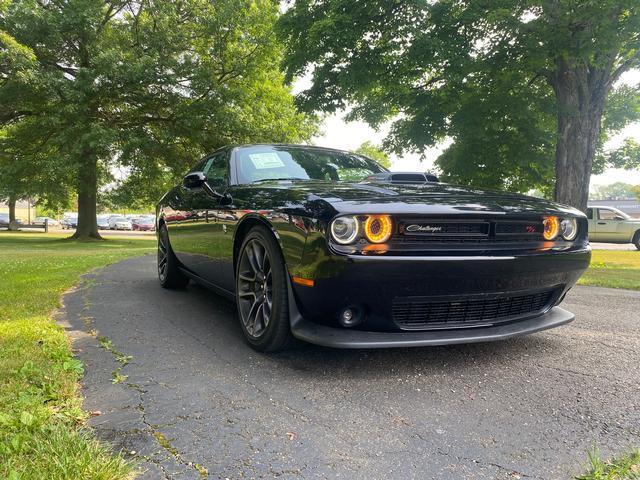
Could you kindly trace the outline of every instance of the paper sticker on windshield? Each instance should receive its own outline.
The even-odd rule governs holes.
[[[249,158],[250,158],[255,168],[260,170],[265,169],[277,168],[281,168],[285,166],[283,161],[280,158],[277,153],[273,152],[266,152],[262,153],[249,154]]]

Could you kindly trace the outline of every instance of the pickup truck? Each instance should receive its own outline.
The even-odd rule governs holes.
[[[640,219],[635,219],[623,212],[613,207],[593,205],[587,209],[588,227],[588,235],[591,242],[617,243],[622,244],[633,243],[636,248],[640,251]]]

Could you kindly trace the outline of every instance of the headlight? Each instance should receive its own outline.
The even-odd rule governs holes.
[[[331,224],[330,229],[333,239],[340,244],[348,244],[353,242],[358,235],[359,229],[359,224],[357,218],[352,216],[343,216],[335,219]]]
[[[554,216],[543,217],[543,236],[545,240],[552,240],[556,238],[560,230],[560,223],[558,217]]]
[[[575,218],[566,218],[561,220],[560,225],[560,230],[562,237],[566,240],[573,240],[577,235],[578,230],[577,227],[577,222]]]
[[[388,240],[392,233],[392,221],[390,216],[386,215],[372,215],[367,217],[364,227],[364,232],[367,239],[372,243],[383,243]]]

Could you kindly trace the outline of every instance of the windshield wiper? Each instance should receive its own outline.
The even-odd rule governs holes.
[[[253,181],[252,183],[259,183],[269,181],[279,181],[300,180],[307,180],[309,179],[294,177],[284,177],[280,178],[266,178],[258,180]]]

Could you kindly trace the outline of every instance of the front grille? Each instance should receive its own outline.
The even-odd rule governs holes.
[[[461,328],[495,324],[513,320],[542,312],[550,307],[552,302],[555,298],[556,289],[552,289],[533,293],[493,294],[483,294],[463,296],[431,297],[398,297],[394,299],[392,309],[393,319],[400,328],[414,330],[440,328]]]
[[[520,244],[529,242],[533,243],[542,241],[542,220],[494,220],[490,221],[434,219],[426,219],[404,219],[400,221],[391,241],[400,244],[459,244],[463,245],[476,244],[482,245],[495,243],[500,244],[514,242]]]

